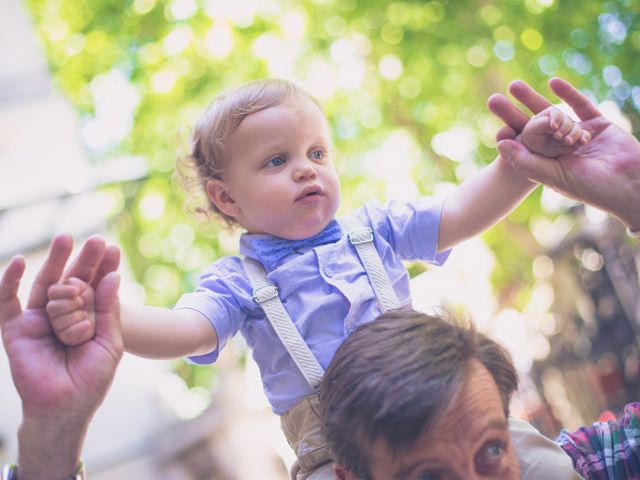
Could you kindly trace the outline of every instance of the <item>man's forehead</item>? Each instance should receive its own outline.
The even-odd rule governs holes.
[[[464,461],[464,458],[454,459],[450,458],[451,445],[467,445],[472,462],[474,446],[486,432],[499,432],[508,430],[508,422],[502,404],[500,393],[492,376],[486,368],[477,360],[472,360],[465,380],[459,387],[448,406],[437,421],[423,431],[412,445],[394,454],[394,450],[382,438],[373,443],[370,450],[371,465],[374,478],[381,478],[375,472],[393,473],[393,478],[399,480],[409,477],[423,466],[430,465],[445,464],[450,461]]]
[[[508,428],[508,422],[505,414],[499,389],[493,377],[483,364],[475,359],[471,359],[465,381],[457,389],[448,407],[442,414],[439,420],[435,422],[431,432],[427,434],[429,439],[436,440],[441,436],[452,430],[466,431],[473,426],[480,429],[487,428]]]

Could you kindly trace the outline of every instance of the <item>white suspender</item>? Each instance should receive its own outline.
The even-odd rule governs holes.
[[[366,272],[375,294],[382,313],[399,308],[400,304],[397,296],[382,262],[379,253],[375,247],[373,241],[373,231],[368,227],[363,227],[352,221],[352,219],[340,220],[349,232],[348,236],[349,240],[355,247]]]
[[[262,308],[273,328],[305,378],[307,382],[313,389],[317,389],[324,375],[324,371],[295,326],[278,297],[278,289],[268,281],[265,270],[259,262],[246,256],[242,258],[243,265],[253,288],[253,298]]]
[[[312,389],[317,389],[325,372],[295,326],[278,296],[278,288],[268,281],[266,272],[259,262],[244,256],[242,260],[243,266],[253,288],[253,298],[260,306],[290,355]],[[361,226],[350,220],[346,221],[341,220],[342,225],[349,231],[348,238],[351,243],[356,249],[373,289],[382,312],[398,308],[400,304],[378,252],[373,244],[373,233],[370,228]]]

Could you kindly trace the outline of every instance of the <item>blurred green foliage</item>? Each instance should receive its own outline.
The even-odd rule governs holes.
[[[196,220],[185,210],[185,196],[171,176],[176,155],[185,149],[189,128],[209,101],[224,89],[264,76],[287,76],[318,96],[333,126],[343,186],[345,211],[372,197],[384,198],[385,180],[369,173],[366,153],[376,149],[397,130],[419,145],[419,160],[410,167],[411,178],[419,192],[430,193],[442,182],[458,183],[469,169],[433,150],[431,140],[437,134],[453,128],[469,129],[476,141],[470,166],[486,164],[495,157],[494,135],[500,123],[487,112],[486,100],[493,92],[505,92],[509,81],[520,77],[548,96],[547,78],[561,75],[599,101],[611,100],[621,107],[636,130],[640,127],[640,4],[637,0],[587,1],[549,0],[392,1],[384,0],[26,0],[59,88],[75,105],[87,124],[121,101],[116,94],[104,94],[105,79],[124,78],[130,89],[126,101],[133,121],[122,137],[91,150],[95,162],[116,155],[140,155],[148,160],[149,175],[144,181],[112,188],[124,207],[113,221],[137,279],[145,286],[150,304],[171,305],[183,291],[191,289],[199,271],[214,258],[234,252],[233,235],[222,231],[220,223]],[[517,306],[531,284],[531,258],[543,249],[529,233],[532,220],[550,214],[542,209],[538,190],[507,220],[483,236],[497,257],[494,284],[502,302]],[[399,160],[390,156],[384,160],[393,164]]]

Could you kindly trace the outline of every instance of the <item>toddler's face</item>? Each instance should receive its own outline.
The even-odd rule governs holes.
[[[247,116],[225,142],[230,158],[225,166],[222,180],[210,180],[207,185],[208,194],[221,211],[234,218],[251,233],[266,233],[283,238],[298,239],[310,237],[321,231],[334,217],[340,201],[340,184],[331,157],[332,146],[328,124],[319,107],[309,100],[292,94],[283,103]]]

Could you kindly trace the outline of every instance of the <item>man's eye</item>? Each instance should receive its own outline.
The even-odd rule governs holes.
[[[285,161],[284,157],[280,156],[278,156],[271,159],[267,162],[267,166],[272,166],[277,167],[282,165],[286,162]]]
[[[325,156],[325,152],[322,150],[313,150],[315,151],[311,152],[311,158],[314,160],[322,160]]]
[[[439,478],[440,477],[436,474],[426,473],[428,474],[424,474],[419,477],[418,480],[438,480]]]
[[[493,473],[499,470],[502,464],[502,461],[505,456],[506,450],[505,444],[501,441],[494,441],[485,446],[476,457],[476,467],[478,471],[487,474]]]

